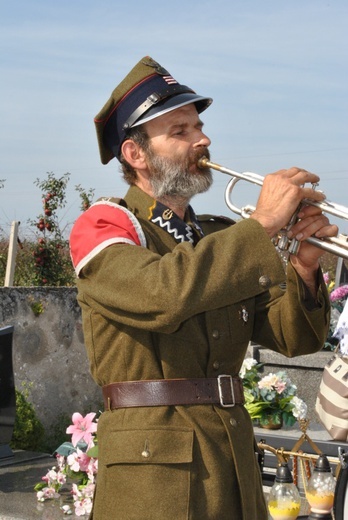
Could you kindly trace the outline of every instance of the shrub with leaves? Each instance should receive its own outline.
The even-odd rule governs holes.
[[[81,204],[80,208],[82,212],[86,211],[91,205],[92,204],[95,190],[90,188],[87,192],[81,185],[77,185],[76,184],[75,189],[79,194],[81,200]]]
[[[35,451],[40,451],[41,449],[45,433],[43,425],[37,417],[35,410],[33,406],[28,399],[30,391],[28,387],[24,387],[22,392],[16,389],[16,414],[13,434],[12,439],[10,444],[13,449],[17,449]]]
[[[65,206],[66,202],[66,190],[70,175],[69,173],[64,174],[62,177],[58,178],[50,171],[45,180],[36,179],[35,183],[42,191],[43,212],[37,216],[37,221],[31,221],[32,225],[38,229],[37,242],[33,252],[34,261],[34,265],[32,281],[33,285],[44,285],[55,286],[72,285],[74,281],[74,275],[69,255],[68,242],[63,236],[59,223],[58,215],[57,211]]]

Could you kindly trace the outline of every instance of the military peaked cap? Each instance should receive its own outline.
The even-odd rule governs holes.
[[[199,113],[206,109],[212,102],[211,98],[197,95],[191,88],[180,84],[170,75],[168,71],[151,58],[147,56],[140,60],[137,64],[114,90],[110,98],[99,113],[94,119],[100,152],[101,162],[106,165],[113,157],[120,158],[122,142],[126,139],[129,129],[187,104],[194,103]]]

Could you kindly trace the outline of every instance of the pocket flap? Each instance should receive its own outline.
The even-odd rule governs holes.
[[[103,445],[103,449],[99,444],[99,457],[101,462],[107,465],[115,464],[128,463],[171,464],[188,463],[192,462],[193,438],[193,430],[159,429],[149,429],[147,430],[127,430],[113,431],[108,437],[108,442]]]

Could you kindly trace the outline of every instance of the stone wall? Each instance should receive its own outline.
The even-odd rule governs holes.
[[[9,325],[14,326],[13,343],[13,365],[16,389],[22,390],[22,383],[30,384],[30,400],[36,409],[37,415],[47,431],[56,423],[59,416],[76,412],[97,411],[101,408],[102,400],[100,389],[91,378],[84,345],[80,310],[76,300],[76,288],[20,288],[0,288],[0,328]]]

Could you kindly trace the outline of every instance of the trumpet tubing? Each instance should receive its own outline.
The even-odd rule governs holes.
[[[225,174],[231,176],[225,191],[225,201],[230,210],[244,218],[248,218],[256,208],[250,205],[239,207],[232,203],[232,193],[235,186],[238,181],[243,180],[261,186],[263,185],[264,177],[258,174],[250,172],[238,172],[225,167],[211,161],[203,156],[198,162],[198,168],[210,168]],[[313,237],[309,237],[306,241],[314,246],[338,256],[348,259],[348,237],[343,234],[338,237],[328,237],[324,239],[320,239]],[[320,202],[313,201],[305,198],[302,202],[319,208],[324,212],[348,221],[348,208],[337,204],[327,200]],[[292,254],[296,254],[300,243],[294,239],[290,241],[287,237],[286,233],[294,222],[291,221],[280,236],[277,245],[280,250],[287,250]],[[294,215],[294,221],[297,215]]]

